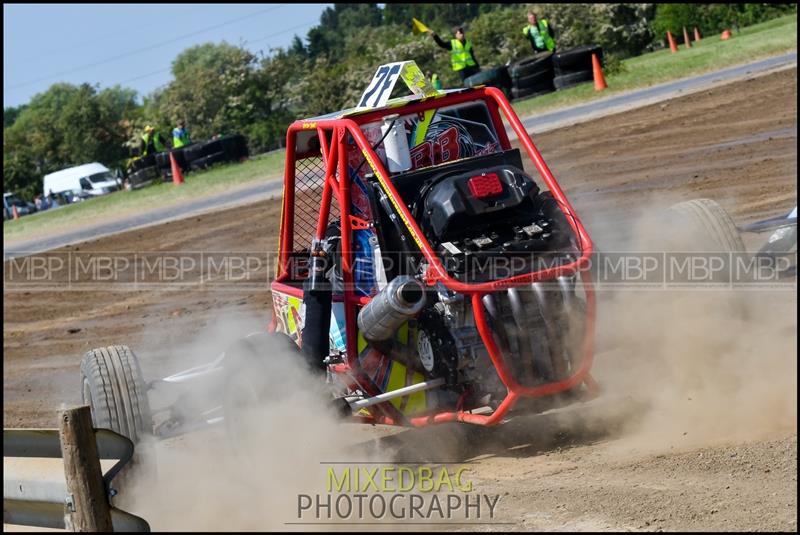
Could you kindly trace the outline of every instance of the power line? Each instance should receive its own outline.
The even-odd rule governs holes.
[[[276,33],[251,41],[244,41],[244,45],[250,45],[257,42],[263,41],[299,28],[317,23],[315,21],[310,21]],[[172,67],[170,67],[138,76],[118,82],[120,84],[126,83],[170,71]]]
[[[206,28],[202,29],[159,43],[102,60],[42,77],[6,88],[4,86],[4,91],[16,89],[28,86],[46,80],[60,76],[111,62],[149,50],[173,43],[180,40],[224,26],[268,12],[284,7],[287,4],[281,4],[262,10]]]
[[[318,21],[312,21],[310,22],[304,23],[282,31],[251,41],[245,41],[246,44],[251,44],[266,40],[271,38],[297,29],[306,26],[316,23]]]

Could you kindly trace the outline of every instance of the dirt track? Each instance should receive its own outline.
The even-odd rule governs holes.
[[[576,419],[540,416],[527,424],[517,423],[491,438],[465,435],[458,460],[475,459],[475,477],[483,492],[501,493],[501,519],[512,529],[735,530],[796,530],[797,459],[796,418],[782,398],[765,407],[779,410],[751,415],[730,428],[730,420],[711,412],[708,420],[682,420],[674,414],[662,422],[639,422],[644,413],[623,402],[611,410],[592,408]],[[534,137],[534,141],[598,244],[608,249],[621,242],[614,228],[638,215],[643,205],[706,197],[718,200],[740,224],[786,212],[797,202],[797,70],[790,69]],[[125,342],[138,349],[146,378],[181,369],[183,363],[167,357],[221,320],[243,317],[267,323],[270,299],[265,286],[263,291],[84,291],[4,293],[4,427],[51,427],[56,406],[80,401],[78,365],[82,352],[97,346]],[[273,251],[276,246],[279,203],[263,202],[228,212],[218,212],[97,240],[63,251]],[[794,368],[778,371],[796,404],[796,316],[795,290],[769,296],[780,300],[789,330],[781,330],[786,342],[775,349],[787,359],[774,361]],[[619,326],[610,313],[622,305],[610,303],[598,325],[598,340]],[[613,359],[598,358],[598,373],[614,380]],[[712,437],[702,431],[710,421],[721,422]],[[163,526],[202,529],[217,527],[182,525],[176,520]],[[265,283],[270,273],[265,267],[254,274]],[[730,325],[713,324],[708,331],[732,329]],[[763,391],[740,390],[764,398]],[[658,337],[654,344],[676,343]],[[726,409],[747,413],[737,405]]]

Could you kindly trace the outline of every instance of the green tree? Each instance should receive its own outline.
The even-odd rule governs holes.
[[[36,95],[20,114],[11,126],[4,128],[4,187],[9,190],[21,191],[28,199],[41,192],[41,182],[43,175],[69,166],[98,161],[110,167],[120,167],[127,154],[123,143],[130,134],[130,121],[138,112],[135,91],[118,86],[100,91],[88,84],[78,86],[62,83],[52,85],[47,91]]]

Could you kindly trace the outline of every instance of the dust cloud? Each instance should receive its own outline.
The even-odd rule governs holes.
[[[686,289],[624,289],[601,291],[598,296],[597,341],[606,351],[596,355],[593,373],[603,388],[604,395],[637,405],[641,410],[622,424],[624,438],[613,446],[623,450],[666,451],[682,448],[760,439],[776,433],[796,432],[797,404],[797,283],[770,288],[751,286],[724,289],[698,286]],[[641,204],[649,207],[647,213],[632,214],[629,234],[620,241],[617,233],[615,247],[625,251],[720,251],[712,242],[699,243],[697,232],[653,216],[675,200],[662,198]],[[602,243],[603,236],[592,236],[596,242]]]
[[[251,409],[240,411],[235,421],[161,441],[152,440],[137,447],[140,456],[136,469],[128,476],[116,505],[146,519],[154,530],[164,530],[284,530],[299,526],[286,523],[298,521],[298,494],[326,494],[326,475],[329,462],[365,462],[372,458],[368,450],[356,445],[362,436],[337,417],[323,388],[324,378],[313,377],[287,345],[270,341],[259,345],[260,366],[240,362],[233,367],[238,376],[237,389],[246,390],[248,385],[240,379],[258,373],[264,387],[259,404]],[[175,354],[193,355],[193,360],[201,362],[213,360],[212,350],[229,347],[247,330],[265,332],[262,318],[228,317],[212,325],[188,347],[174,349]],[[212,382],[190,386],[194,411],[221,403],[226,393]]]

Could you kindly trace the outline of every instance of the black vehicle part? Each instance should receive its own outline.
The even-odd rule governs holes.
[[[557,90],[565,89],[569,87],[593,80],[593,70],[587,70],[585,71],[581,71],[569,74],[565,74],[560,76],[556,76],[553,81],[554,85]]]
[[[459,382],[459,361],[458,352],[455,341],[443,319],[441,311],[435,307],[428,307],[420,313],[417,323],[416,347],[422,369],[429,378],[444,377],[448,387],[452,388],[457,386]]]
[[[481,169],[506,164],[522,169],[523,165],[519,149],[511,149],[504,151],[461,159],[441,165],[414,170],[392,176],[392,181],[395,188],[410,209],[419,196],[420,190],[428,183],[444,175],[468,171],[472,169]]]
[[[601,46],[596,44],[580,46],[565,50],[556,52],[552,57],[556,76],[592,69],[592,61],[591,57],[593,53],[598,55],[598,59],[602,62],[603,56],[603,51]]]
[[[552,57],[553,53],[549,52],[542,52],[518,62],[509,67],[510,76],[513,81],[536,74],[540,74],[549,72],[552,73],[553,69]]]
[[[414,207],[414,216],[428,237],[443,241],[474,225],[479,217],[483,223],[501,219],[508,220],[510,210],[524,203],[528,205],[525,209],[529,209],[539,190],[533,180],[520,169],[509,165],[501,165],[476,171],[452,175],[446,174],[428,183],[421,191]]]
[[[332,302],[332,290],[330,281],[325,277],[331,265],[330,252],[326,246],[328,242],[324,242],[315,247],[311,254],[309,276],[303,284],[303,302],[305,309],[305,318],[302,333],[302,351],[311,367],[324,370],[325,366],[324,360],[330,353],[329,339],[330,321]]]
[[[206,156],[202,157],[191,162],[190,166],[192,170],[197,170],[206,168],[216,163],[225,161],[225,152],[217,152]]]
[[[127,437],[135,443],[152,432],[152,422],[145,384],[137,357],[128,346],[116,345],[92,350],[84,355],[80,367],[82,379],[82,392],[83,402],[91,407],[92,418],[94,427],[110,429]]]
[[[513,376],[523,385],[530,386],[564,379],[573,373],[585,328],[585,304],[575,293],[574,278],[560,277],[557,285],[537,283],[488,294],[481,300],[489,317],[490,324],[504,350],[515,356],[506,360]]]

